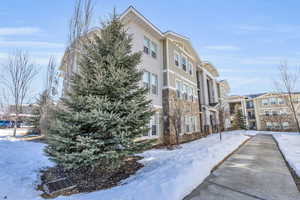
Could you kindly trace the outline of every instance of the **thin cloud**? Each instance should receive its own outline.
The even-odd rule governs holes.
[[[235,46],[227,45],[216,45],[214,46],[206,46],[203,48],[207,49],[212,50],[229,51],[235,51],[240,50],[240,48]]]
[[[4,40],[0,41],[0,46],[3,47],[12,47],[16,48],[23,47],[30,47],[47,48],[64,48],[65,46],[64,44],[60,43],[45,42],[39,41],[20,41]]]
[[[54,56],[55,60],[56,60],[56,64],[59,64],[62,58],[64,52],[30,52],[29,55],[30,60],[34,63],[39,65],[43,65],[43,66],[48,64],[50,56]],[[2,64],[6,62],[10,55],[11,54],[5,53],[1,53],[0,51],[0,64]]]
[[[285,24],[279,24],[275,25],[267,25],[269,26],[263,25],[240,25],[235,28],[238,32],[247,33],[260,33],[264,32],[267,33],[271,32],[276,33],[299,33],[300,29],[300,27],[299,25]]]
[[[43,31],[39,28],[35,27],[4,27],[0,28],[0,35],[2,36],[19,35],[30,35],[42,32]]]

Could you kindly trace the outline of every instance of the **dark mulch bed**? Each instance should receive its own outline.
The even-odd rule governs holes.
[[[125,159],[125,164],[118,169],[113,171],[111,171],[96,169],[92,172],[87,172],[91,170],[84,169],[80,169],[72,171],[66,171],[61,167],[57,166],[45,169],[41,171],[42,176],[41,177],[41,185],[39,185],[37,189],[43,191],[42,197],[47,198],[52,198],[56,197],[60,195],[70,195],[78,193],[89,192],[110,188],[117,185],[122,180],[127,178],[131,175],[135,174],[137,170],[143,167],[143,164],[136,162],[141,159],[141,157],[136,156]],[[51,195],[46,194],[43,190],[43,184],[44,184],[63,177],[67,177],[70,181],[76,185],[76,187],[70,190],[53,194]]]

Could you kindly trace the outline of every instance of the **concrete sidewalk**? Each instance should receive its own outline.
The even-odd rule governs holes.
[[[277,146],[271,135],[257,135],[251,139],[227,160],[188,196],[183,199],[186,200],[300,200],[300,194],[297,189],[293,179]]]

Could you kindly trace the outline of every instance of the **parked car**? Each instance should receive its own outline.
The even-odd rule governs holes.
[[[9,120],[0,120],[0,128],[9,128],[13,127],[12,124],[13,123]]]

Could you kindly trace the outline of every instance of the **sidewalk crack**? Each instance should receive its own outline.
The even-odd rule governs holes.
[[[263,200],[268,200],[263,198],[262,198],[255,195],[254,195],[244,192],[237,190],[234,189],[227,186],[223,185],[210,181],[205,181],[208,183],[213,184],[219,187],[225,188],[225,189],[233,191],[244,195],[249,196],[256,199]]]

